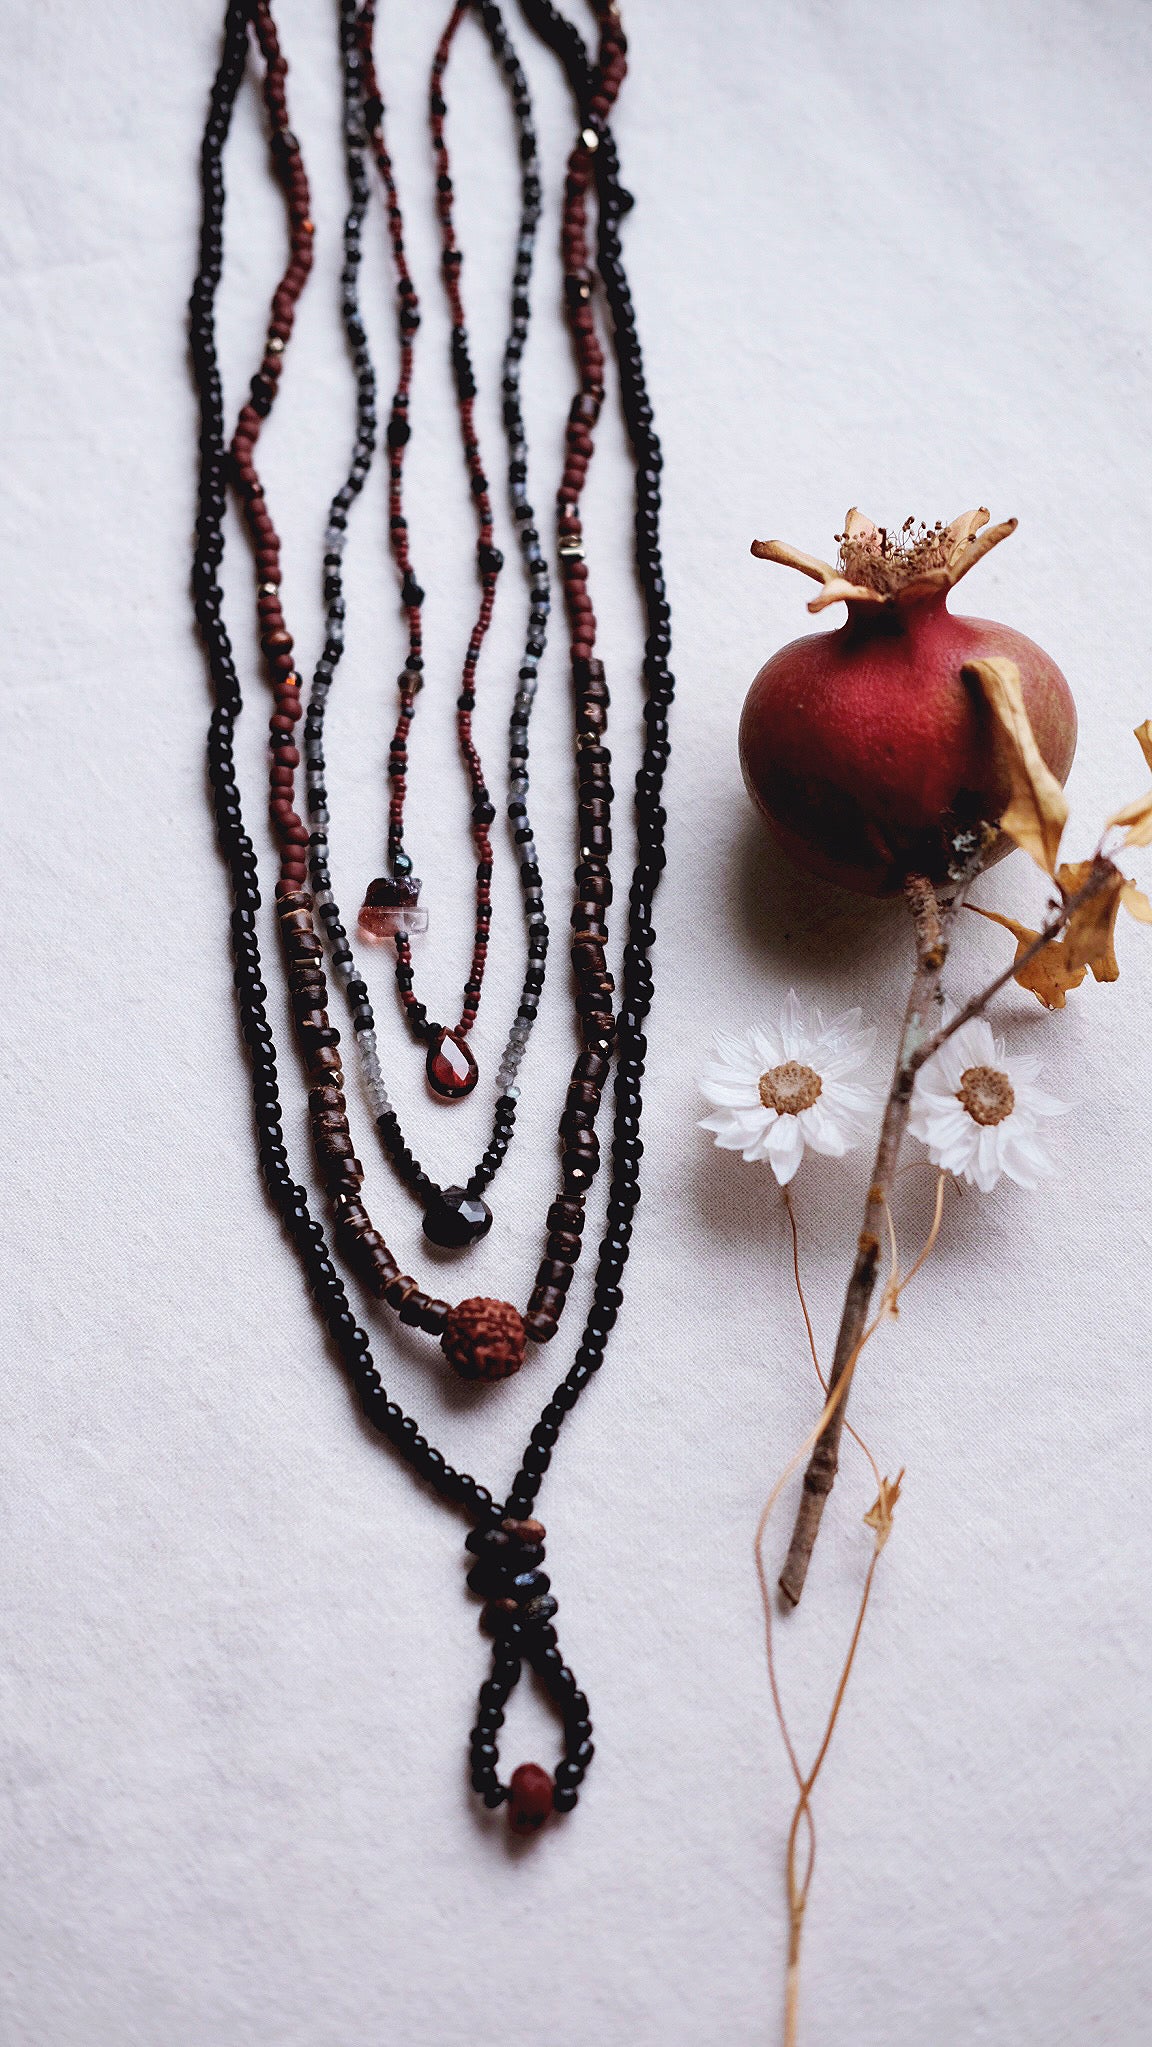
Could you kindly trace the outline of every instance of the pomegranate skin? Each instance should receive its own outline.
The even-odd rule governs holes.
[[[1027,636],[996,622],[949,613],[945,592],[918,603],[882,608],[850,604],[848,622],[836,632],[806,636],[782,648],[761,668],[746,698],[740,722],[740,755],[746,786],[782,848],[799,866],[856,893],[877,896],[899,893],[909,872],[924,872],[937,883],[946,879],[949,835],[958,827],[1000,817],[1010,795],[991,713],[976,687],[961,677],[966,662],[1005,657],[1019,667],[1024,699],[1042,756],[1062,784],[1071,770],[1078,723],[1071,691],[1056,663]],[[1002,838],[990,857],[997,860],[1012,847]]]

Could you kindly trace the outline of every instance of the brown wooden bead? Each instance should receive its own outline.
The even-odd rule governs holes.
[[[325,1109],[313,1114],[313,1133],[323,1132],[335,1135],[350,1135],[350,1129],[347,1117],[344,1111],[339,1109]]]
[[[531,1297],[531,1306],[534,1312],[541,1314],[558,1322],[563,1312],[565,1304],[565,1294],[563,1290],[550,1284],[536,1286]]]
[[[541,1262],[537,1272],[533,1298],[536,1298],[541,1289],[547,1289],[566,1294],[573,1277],[573,1266],[566,1260],[555,1258],[547,1258]]]
[[[585,1212],[582,1202],[562,1198],[554,1201],[547,1212],[546,1221],[549,1230],[582,1231],[585,1219]]]
[[[604,947],[600,941],[583,938],[573,944],[571,955],[574,970],[579,975],[603,975],[606,971],[606,959]]]
[[[574,1078],[601,1086],[608,1076],[610,1069],[610,1062],[604,1055],[591,1050],[585,1050],[580,1056],[574,1069]]]
[[[553,1232],[547,1237],[546,1250],[549,1258],[561,1262],[567,1266],[574,1268],[581,1253],[582,1241],[580,1236],[570,1232]]]
[[[557,1334],[558,1322],[554,1316],[547,1315],[542,1310],[530,1309],[525,1319],[525,1329],[528,1339],[535,1344],[545,1344]]]
[[[313,1113],[338,1112],[342,1114],[346,1109],[346,1100],[343,1090],[339,1086],[328,1084],[317,1087],[309,1092],[309,1107]]]
[[[370,1254],[370,1266],[367,1275],[368,1283],[381,1298],[386,1296],[387,1289],[398,1275],[398,1267],[395,1259],[383,1243],[380,1249],[372,1248]]]
[[[409,1295],[418,1290],[417,1282],[410,1276],[398,1273],[385,1288],[385,1298],[389,1306],[396,1310],[400,1310]]]

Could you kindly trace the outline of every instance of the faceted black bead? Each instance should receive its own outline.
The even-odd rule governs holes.
[[[424,1236],[431,1242],[443,1248],[459,1249],[478,1241],[487,1234],[492,1224],[492,1212],[483,1200],[459,1186],[451,1186],[438,1192],[428,1206],[423,1223]]]

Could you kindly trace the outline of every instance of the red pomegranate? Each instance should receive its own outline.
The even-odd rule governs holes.
[[[911,520],[895,535],[850,510],[836,567],[777,542],[753,542],[754,555],[798,569],[824,585],[809,611],[846,601],[848,620],[838,631],[798,639],[777,652],[758,673],[744,704],[738,742],[746,785],[782,847],[801,866],[858,894],[896,894],[911,871],[944,881],[955,831],[1000,818],[1010,797],[995,721],[977,686],[963,675],[966,662],[1003,657],[1018,665],[1026,707],[1044,760],[1063,784],[1075,752],[1077,720],[1070,688],[1055,662],[1029,638],[1004,625],[949,613],[947,591],[995,545],[1015,530],[1015,519],[985,530],[990,513],[980,508],[945,525],[915,528]],[[1004,838],[991,851],[993,860],[1011,849]]]

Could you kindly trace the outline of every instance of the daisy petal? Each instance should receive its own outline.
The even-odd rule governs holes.
[[[788,1115],[776,1118],[768,1133],[767,1154],[778,1182],[782,1186],[788,1184],[794,1176],[803,1158],[804,1140],[799,1125],[799,1117]]]

